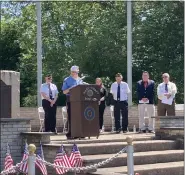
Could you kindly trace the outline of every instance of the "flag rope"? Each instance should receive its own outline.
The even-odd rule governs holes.
[[[82,171],[86,171],[86,172],[91,170],[95,170],[99,167],[103,166],[109,163],[110,162],[111,162],[121,154],[127,151],[127,145],[126,147],[122,149],[117,153],[113,156],[105,160],[95,164],[83,167],[67,167],[54,164],[46,161],[40,158],[36,157],[36,161],[34,162],[38,161],[43,163],[48,166],[55,168],[58,168],[67,170],[71,172],[75,172],[78,173]],[[3,175],[12,174],[12,171],[15,171],[19,169],[20,165],[24,164],[24,163],[29,160],[27,159],[25,160],[20,163],[18,163],[14,166],[13,166],[10,168],[1,172],[0,175]]]
[[[83,167],[67,167],[54,164],[51,163],[41,159],[37,158],[38,161],[40,161],[46,165],[54,168],[59,168],[67,170],[70,172],[76,172],[78,173],[82,171],[87,171],[91,170],[96,169],[99,167],[103,166],[114,160],[116,158],[121,154],[127,151],[127,146],[124,148],[116,154],[113,156],[105,160],[100,162],[93,165],[91,165]]]

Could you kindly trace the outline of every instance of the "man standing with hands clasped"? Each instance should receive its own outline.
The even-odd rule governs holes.
[[[171,82],[170,81],[169,79],[170,77],[168,73],[164,73],[162,76],[163,80],[163,83],[159,84],[157,88],[158,102],[158,116],[166,116],[166,112],[167,114],[167,116],[175,116],[175,96],[177,92],[177,88],[175,84]]]
[[[57,107],[56,103],[58,96],[58,90],[56,85],[52,83],[52,76],[50,75],[46,75],[45,80],[46,82],[41,85],[40,93],[41,93],[42,100],[42,104],[45,114],[45,132],[55,132],[53,133],[57,134],[56,125],[56,113]]]
[[[154,119],[150,117],[155,116],[154,96],[154,87],[155,85],[153,80],[149,80],[149,73],[146,71],[145,70],[142,74],[142,80],[138,81],[137,84],[137,88],[138,102],[139,120],[139,132],[146,132],[145,120],[144,119],[145,109],[147,109],[147,113],[149,118],[149,124],[148,129],[150,133],[154,133]]]
[[[111,90],[109,91],[113,94],[114,102],[114,115],[115,121],[116,133],[120,133],[121,132],[120,119],[120,111],[122,115],[122,127],[123,133],[125,133],[127,132],[128,122],[128,93],[130,93],[130,90],[127,83],[122,81],[123,77],[122,77],[121,73],[117,73],[115,79],[116,77],[116,82],[114,82],[111,86]]]

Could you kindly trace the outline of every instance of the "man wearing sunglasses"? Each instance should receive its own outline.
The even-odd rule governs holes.
[[[45,78],[45,83],[41,85],[40,94],[41,92],[42,101],[42,105],[45,112],[45,132],[55,132],[53,133],[57,134],[56,125],[56,113],[57,107],[56,103],[58,96],[58,90],[56,85],[52,83],[52,76],[50,75],[46,75]]]
[[[69,99],[70,93],[70,89],[71,89],[76,86],[80,84],[83,84],[83,80],[78,76],[79,71],[79,67],[77,66],[72,66],[71,69],[71,75],[69,77],[65,78],[62,86],[62,90],[65,95],[66,93],[66,103],[68,118],[68,133],[66,135],[67,139],[74,139],[76,138],[71,138],[71,105]]]
[[[168,73],[164,73],[162,77],[163,79],[163,83],[159,84],[157,88],[158,102],[158,116],[166,116],[166,112],[167,114],[167,116],[175,116],[175,96],[177,92],[177,88],[175,84],[171,82],[170,81],[170,77]]]

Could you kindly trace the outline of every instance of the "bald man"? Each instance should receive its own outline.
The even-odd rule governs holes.
[[[168,73],[164,73],[162,76],[163,80],[163,83],[159,84],[157,88],[158,102],[158,116],[166,116],[166,112],[167,114],[167,116],[175,116],[175,96],[177,92],[177,88],[175,84],[171,82],[170,81],[170,77]]]

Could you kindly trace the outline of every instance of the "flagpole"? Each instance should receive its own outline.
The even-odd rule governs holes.
[[[2,2],[0,0],[0,23],[1,21],[1,6]]]
[[[39,2],[36,2],[37,18],[37,106],[40,107],[41,107],[42,103],[41,100],[40,89],[42,82],[42,37],[41,20],[41,2],[37,1]]]
[[[132,106],[132,1],[130,0],[128,1],[127,2],[127,80],[129,87],[131,91],[131,93],[129,93],[128,98],[128,105],[131,106]]]

